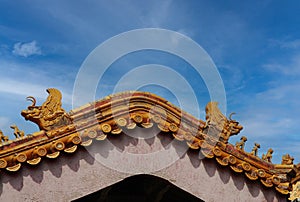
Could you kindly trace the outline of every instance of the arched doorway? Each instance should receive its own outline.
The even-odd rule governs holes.
[[[74,202],[122,202],[126,201],[137,202],[180,202],[184,201],[195,202],[204,202],[200,199],[187,192],[172,184],[168,181],[164,179],[155,176],[142,174],[129,177],[117,183],[100,190],[91,194],[82,197],[78,199],[74,200]]]

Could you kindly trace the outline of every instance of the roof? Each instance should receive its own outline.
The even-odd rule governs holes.
[[[281,164],[273,164],[271,160],[273,152],[272,148],[261,158],[257,156],[257,151],[260,145],[256,143],[252,151],[248,152],[243,149],[247,138],[242,136],[241,141],[232,146],[228,141],[232,135],[237,135],[243,128],[238,121],[225,117],[218,108],[217,102],[209,102],[206,107],[206,121],[199,120],[178,108],[159,96],[146,92],[130,91],[108,96],[101,100],[84,105],[67,113],[61,106],[61,94],[58,89],[47,89],[49,95],[46,101],[40,106],[36,106],[36,102],[34,97],[29,96],[28,99],[32,101],[32,105],[20,113],[24,118],[37,124],[41,130],[25,136],[23,131],[19,130],[16,124],[12,126],[16,139],[10,140],[0,131],[1,142],[0,147],[0,169],[14,172],[19,170],[23,164],[37,165],[45,158],[58,158],[61,152],[71,153],[76,152],[77,148],[89,146],[95,141],[101,141],[112,135],[121,134],[123,129],[132,130],[137,127],[145,128],[158,127],[162,132],[172,136],[179,141],[185,142],[191,150],[198,150],[207,158],[215,159],[220,165],[229,167],[235,172],[252,180],[259,180],[265,187],[272,187],[282,194],[290,194],[291,200],[299,197],[300,177],[300,164],[295,165],[292,157],[287,154],[283,156]]]

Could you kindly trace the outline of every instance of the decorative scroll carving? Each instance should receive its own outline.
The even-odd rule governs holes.
[[[9,140],[8,136],[5,136],[1,130],[0,131],[0,143],[4,142],[8,142]]]
[[[289,155],[290,154],[286,154],[282,156],[282,160],[281,164],[284,165],[292,165],[293,163],[294,158]]]
[[[241,141],[240,142],[236,142],[235,147],[236,145],[236,148],[243,150],[244,150],[245,143],[247,140],[248,139],[244,136],[243,135],[240,139]]]
[[[269,162],[271,162],[272,158],[273,150],[271,147],[269,150],[268,148],[267,154],[263,154],[262,156],[262,160]]]
[[[12,133],[14,134],[16,138],[24,137],[24,131],[19,130],[19,128],[15,125],[11,125],[10,128],[11,128],[15,131]]]
[[[260,144],[256,143],[255,144],[250,154],[256,156],[257,156],[258,149],[260,148]]]
[[[292,201],[299,201],[296,199],[300,199],[300,181],[297,182],[297,183],[293,185],[292,193],[291,191],[290,194],[289,200]]]
[[[32,101],[32,105],[27,107],[29,109],[21,111],[21,115],[27,120],[29,120],[35,123],[39,126],[40,130],[44,130],[47,131],[57,127],[71,123],[71,119],[70,117],[61,106],[62,104],[61,102],[62,96],[60,91],[56,89],[52,88],[46,90],[49,94],[49,95],[47,99],[43,104],[42,106],[35,106],[36,102],[35,98],[31,96],[27,97],[28,100]]]
[[[222,113],[218,107],[218,103],[216,102],[209,102],[206,107],[206,127],[207,127],[212,130],[213,135],[219,135],[220,133],[220,140],[227,144],[228,141],[230,136],[232,136],[238,134],[243,128],[236,120],[232,120],[231,117],[234,113],[231,114],[228,119]]]

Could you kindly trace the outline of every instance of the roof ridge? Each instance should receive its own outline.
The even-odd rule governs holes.
[[[122,92],[108,96],[102,99],[82,106],[67,113],[61,107],[61,93],[56,89],[48,89],[49,96],[42,106],[36,106],[34,97],[29,97],[33,104],[21,113],[26,119],[36,123],[41,131],[22,137],[22,132],[16,126],[14,127],[16,139],[12,140],[5,139],[3,133],[0,134],[3,142],[0,146],[0,170],[18,171],[23,163],[34,165],[38,164],[44,157],[57,158],[62,151],[69,153],[75,152],[79,146],[89,146],[94,140],[102,141],[112,134],[120,134],[124,129],[133,130],[136,126],[144,128],[157,127],[163,132],[169,134],[179,141],[184,141],[192,150],[198,150],[207,158],[214,158],[220,165],[230,167],[234,172],[243,173],[251,180],[260,180],[265,187],[273,187],[282,194],[288,194],[293,190],[292,185],[300,181],[299,166],[293,164],[293,158],[289,155],[284,155],[281,164],[275,164],[271,162],[273,150],[271,148],[261,159],[256,155],[260,145],[256,143],[251,152],[245,152],[244,147],[247,138],[242,135],[241,140],[234,145],[227,143],[230,137],[239,133],[243,128],[238,121],[228,118],[219,110],[217,102],[209,102],[206,107],[206,121],[199,120],[174,105],[163,98],[149,92],[133,91]]]

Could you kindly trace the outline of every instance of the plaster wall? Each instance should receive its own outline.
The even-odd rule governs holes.
[[[56,159],[50,159],[44,158],[40,164],[33,166],[24,164],[18,172],[14,173],[2,172],[0,177],[1,181],[0,188],[0,201],[69,201],[81,197],[115,183],[129,176],[136,174],[146,173],[166,179],[177,186],[208,202],[217,201],[286,201],[286,197],[281,195],[271,188],[266,188],[259,182],[250,181],[241,173],[237,174],[227,167],[222,167],[213,159],[205,159],[200,155],[198,151],[188,150],[187,153],[185,144],[171,138],[169,134],[162,134],[156,135],[157,131],[146,129],[135,129],[126,133],[131,135],[129,137],[124,133],[103,141],[96,141],[89,147],[79,147],[75,153],[71,154],[63,153]],[[136,158],[131,158],[129,154],[134,154]],[[123,172],[125,171],[131,168],[131,172]],[[173,151],[168,154],[167,150]],[[149,153],[153,155],[149,157]]]

